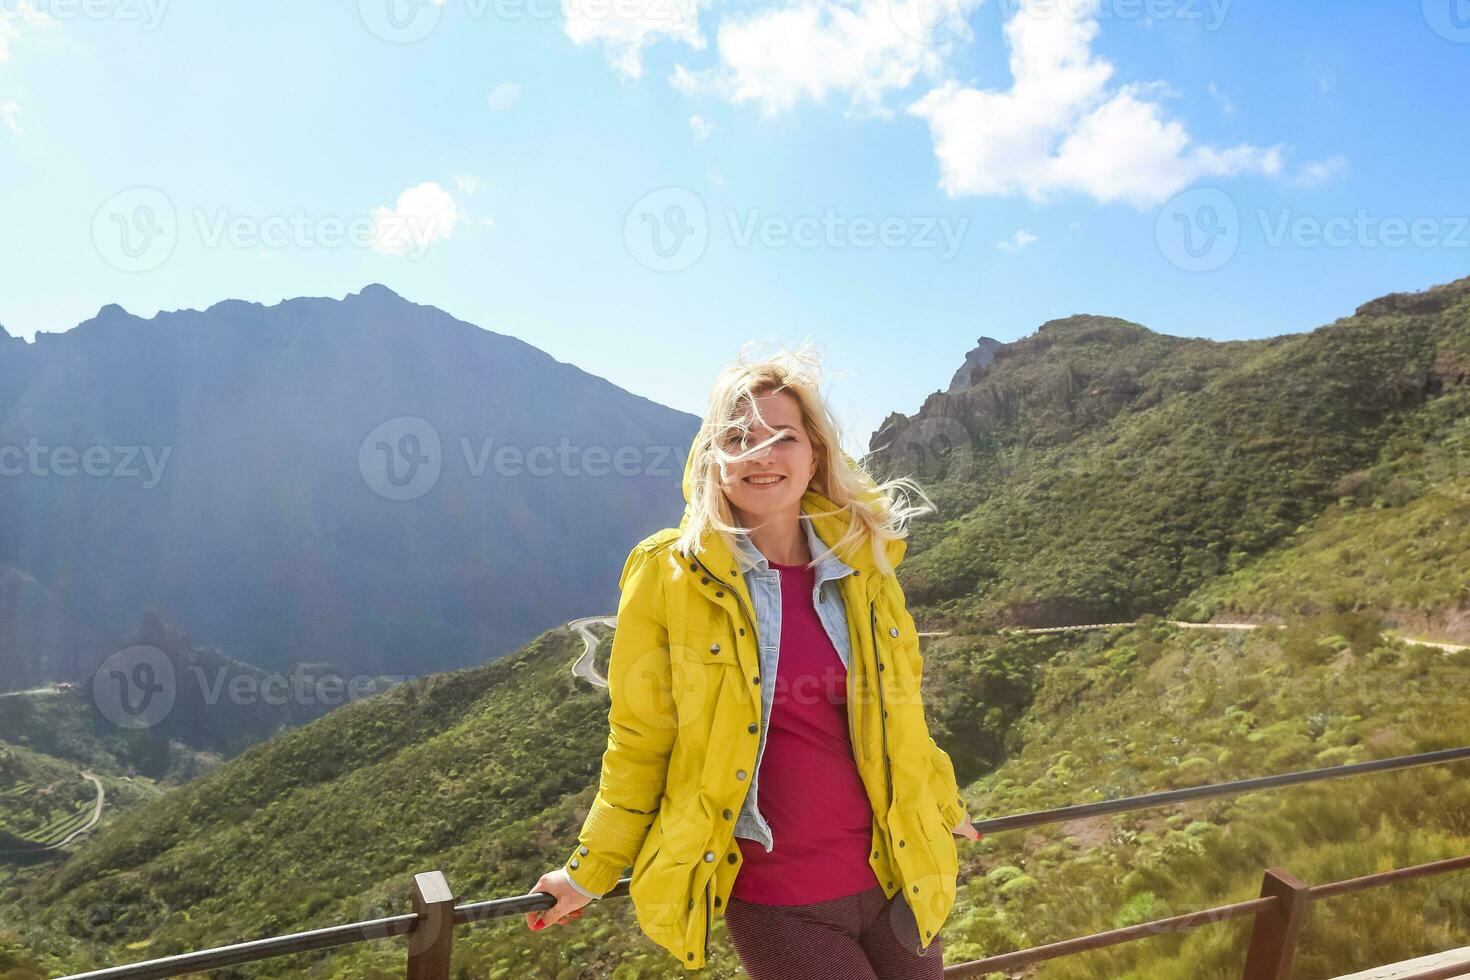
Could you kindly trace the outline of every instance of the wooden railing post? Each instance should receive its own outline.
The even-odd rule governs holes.
[[[449,980],[454,928],[454,896],[444,875],[440,870],[415,874],[413,893],[413,910],[420,917],[408,941],[409,952],[407,974],[408,980]]]
[[[1260,897],[1275,897],[1278,901],[1274,907],[1255,916],[1242,980],[1286,980],[1290,977],[1300,929],[1311,900],[1310,888],[1279,868],[1270,868],[1265,873]]]

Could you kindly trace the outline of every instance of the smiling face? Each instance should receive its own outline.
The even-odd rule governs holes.
[[[750,526],[764,523],[774,518],[789,517],[794,520],[800,512],[800,501],[816,471],[818,457],[802,423],[799,401],[789,393],[782,391],[756,397],[758,409],[766,424],[754,421],[746,445],[754,445],[779,432],[779,440],[764,448],[760,454],[730,465],[729,478],[720,485],[743,525]],[[743,447],[737,432],[725,446],[727,451],[738,451]]]

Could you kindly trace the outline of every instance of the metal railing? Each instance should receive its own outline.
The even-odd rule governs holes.
[[[411,912],[75,974],[60,980],[158,980],[282,956],[403,936],[407,937],[407,980],[449,980],[455,927],[546,909],[557,904],[551,895],[540,892],[455,906],[456,899],[442,871],[428,871],[414,875]],[[1258,898],[946,967],[945,976],[974,977],[1169,933],[1179,933],[1212,924],[1254,917],[1242,980],[1285,980],[1289,977],[1302,919],[1313,901],[1411,879],[1470,868],[1470,855],[1309,887],[1279,868],[1267,869]],[[1425,753],[1174,790],[977,821],[973,825],[983,833],[994,833],[1290,785],[1470,760],[1470,746]],[[1470,964],[1437,968],[1402,980],[1441,980],[1470,975]],[[603,898],[626,898],[631,878],[624,877]]]

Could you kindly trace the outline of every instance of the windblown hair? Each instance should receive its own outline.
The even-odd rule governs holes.
[[[794,351],[783,347],[766,359],[746,360],[753,341],[742,346],[735,362],[720,372],[710,392],[704,419],[694,442],[689,493],[681,533],[673,548],[686,557],[699,549],[699,543],[709,529],[722,534],[743,570],[748,561],[731,536],[752,530],[735,524],[735,514],[721,487],[732,465],[751,457],[781,438],[779,432],[744,450],[756,425],[771,427],[759,412],[756,397],[785,390],[799,402],[802,422],[811,441],[817,465],[808,487],[831,500],[836,509],[812,512],[823,515],[847,513],[848,529],[831,549],[840,552],[867,542],[872,549],[875,563],[885,575],[894,574],[885,554],[888,541],[907,537],[911,520],[936,509],[919,484],[907,476],[879,483],[840,447],[840,430],[819,390],[821,378],[820,357],[808,342]],[[924,503],[911,505],[909,493],[915,493]]]

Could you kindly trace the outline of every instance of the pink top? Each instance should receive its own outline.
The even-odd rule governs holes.
[[[766,743],[759,770],[759,808],[772,829],[774,848],[769,854],[760,842],[736,837],[743,861],[730,893],[741,901],[770,905],[796,905],[825,901],[865,891],[879,884],[868,860],[872,839],[872,809],[854,759],[848,728],[845,669],[812,604],[816,570],[804,566],[768,563],[779,571],[782,603],[779,657]]]

